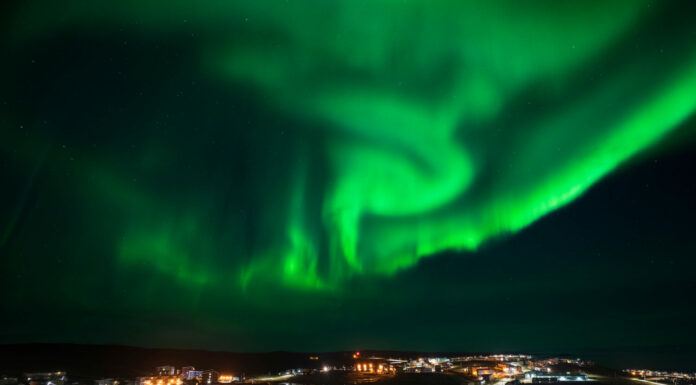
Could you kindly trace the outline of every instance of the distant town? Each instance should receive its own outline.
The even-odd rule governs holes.
[[[592,362],[580,359],[558,358],[536,358],[530,355],[518,354],[494,355],[478,355],[455,357],[433,357],[401,358],[369,356],[365,357],[359,352],[354,352],[348,362],[339,363],[325,362],[321,355],[308,356],[307,361],[314,363],[310,367],[290,368],[283,371],[258,375],[248,375],[244,372],[230,373],[210,368],[197,368],[193,366],[178,367],[171,365],[156,366],[148,375],[131,378],[101,378],[89,381],[83,378],[73,378],[65,371],[29,372],[14,376],[5,374],[0,377],[0,385],[213,385],[239,383],[248,384],[274,383],[285,384],[327,384],[342,383],[349,384],[372,383],[388,379],[399,383],[399,379],[408,378],[408,383],[419,383],[419,379],[429,379],[421,383],[443,383],[444,376],[450,380],[446,383],[456,383],[464,385],[509,385],[547,383],[577,383],[584,382],[656,385],[687,385],[696,384],[696,373],[669,372],[641,369],[626,369],[610,374]]]

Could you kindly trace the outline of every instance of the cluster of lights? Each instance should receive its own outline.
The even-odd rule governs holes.
[[[670,372],[653,370],[639,369],[628,369],[623,372],[628,372],[631,376],[650,377],[669,377],[682,378],[689,379],[696,378],[696,373],[693,374],[677,372]]]
[[[157,379],[157,380],[153,382],[152,380],[146,380],[144,381],[144,385],[179,385],[183,384],[181,378],[170,378],[166,379]]]
[[[375,367],[376,366],[372,363],[364,363],[362,364],[357,364],[356,366],[356,370],[360,372],[379,373],[385,373],[391,370],[392,372],[395,368],[386,366],[383,364],[379,364]]]
[[[233,381],[234,379],[233,375],[220,375],[218,378],[218,382],[223,383],[229,383]]]

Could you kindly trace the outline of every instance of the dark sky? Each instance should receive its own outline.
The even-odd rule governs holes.
[[[3,19],[0,101],[0,318],[0,343],[48,342],[105,343],[245,351],[356,349],[581,351],[616,347],[694,346],[695,245],[693,238],[695,182],[696,34],[688,2],[554,2],[444,3],[332,2],[135,2],[68,3],[56,10],[52,2],[37,1],[7,6]]]

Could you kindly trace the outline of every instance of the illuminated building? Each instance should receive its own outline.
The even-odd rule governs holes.
[[[380,374],[390,374],[395,372],[395,367],[391,364],[389,360],[382,359],[378,358],[371,358],[366,362],[362,361],[355,363],[355,370],[360,372]]]
[[[156,368],[156,375],[159,376],[172,376],[176,374],[176,370],[174,366],[160,366]]]
[[[191,366],[185,366],[181,368],[181,370],[180,375],[182,379],[186,379],[188,380],[196,378],[194,377],[189,377],[189,372],[194,371],[195,371],[195,367]]]
[[[212,370],[207,370],[203,371],[200,378],[202,379],[203,384],[208,384],[217,383],[220,375],[218,371]]]
[[[584,373],[574,372],[554,373],[541,371],[532,371],[524,373],[525,379],[531,379],[533,383],[561,382],[567,382],[588,381],[588,375]]]
[[[66,382],[67,378],[66,372],[59,371],[55,372],[47,372],[29,373],[25,373],[26,382],[30,385],[62,385]]]
[[[194,380],[202,377],[203,371],[201,370],[189,370],[187,373],[186,377],[181,377],[187,380]]]

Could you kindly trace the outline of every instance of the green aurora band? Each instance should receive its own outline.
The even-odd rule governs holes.
[[[241,213],[214,220],[223,201],[232,200],[237,213],[250,205],[238,191],[226,198],[225,178],[239,180],[239,169],[230,166],[226,177],[217,176],[197,186],[171,190],[171,182],[179,178],[166,167],[176,156],[163,140],[144,141],[135,155],[141,183],[119,172],[119,159],[106,148],[98,152],[81,149],[80,177],[90,205],[116,207],[122,212],[121,221],[113,225],[113,253],[120,268],[154,270],[182,285],[228,287],[235,292],[273,283],[297,290],[342,291],[352,278],[363,276],[391,276],[416,264],[422,258],[447,250],[477,250],[483,243],[517,231],[570,202],[630,158],[652,146],[690,117],[696,106],[696,36],[684,36],[680,25],[667,26],[653,47],[637,50],[634,45],[659,25],[660,7],[668,8],[668,2],[630,1],[272,1],[123,1],[69,2],[47,13],[54,2],[26,2],[15,12],[11,43],[16,47],[31,45],[61,33],[105,34],[125,28],[133,39],[180,39],[195,35],[191,72],[263,106],[270,130],[221,125],[220,131],[245,131],[260,147],[241,157],[254,166],[246,171],[245,183],[233,188],[259,198],[250,210],[255,217],[250,231]],[[44,148],[26,142],[20,155],[10,155],[10,146],[2,145],[8,156],[21,158],[26,170],[32,170]],[[262,152],[265,141],[286,147],[277,159]],[[4,143],[20,138],[3,127]],[[3,243],[13,234],[12,222],[3,231]]]

